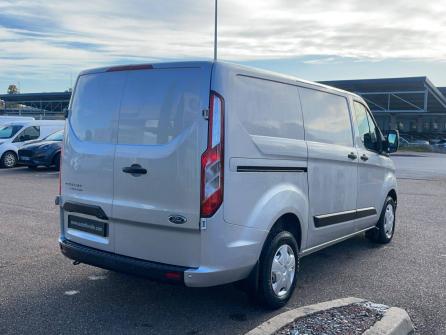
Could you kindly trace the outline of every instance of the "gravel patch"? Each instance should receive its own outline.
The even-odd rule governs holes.
[[[388,306],[367,302],[362,303],[357,303],[341,307],[338,307],[315,313],[295,320],[291,323],[274,333],[274,335],[361,335],[383,317],[385,312],[388,308]]]

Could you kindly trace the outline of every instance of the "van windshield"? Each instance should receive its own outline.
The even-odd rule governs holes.
[[[8,125],[10,126],[6,126],[0,127],[0,139],[8,139],[13,137],[22,127],[21,125]]]

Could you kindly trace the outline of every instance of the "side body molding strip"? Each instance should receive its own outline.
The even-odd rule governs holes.
[[[317,228],[336,224],[340,223],[370,216],[376,215],[377,213],[376,209],[372,207],[368,208],[365,208],[336,213],[326,214],[322,215],[314,216],[314,224]]]
[[[237,172],[307,172],[307,167],[299,167],[277,166],[237,166]]]

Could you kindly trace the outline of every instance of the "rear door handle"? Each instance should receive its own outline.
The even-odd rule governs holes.
[[[125,173],[128,173],[134,175],[136,175],[147,174],[147,170],[140,165],[138,164],[133,164],[129,167],[125,167],[121,170]]]
[[[367,155],[365,154],[363,154],[360,158],[362,159],[360,160],[367,161],[369,159]]]
[[[357,155],[354,153],[352,152],[348,154],[348,158],[352,160],[353,160],[357,159]]]

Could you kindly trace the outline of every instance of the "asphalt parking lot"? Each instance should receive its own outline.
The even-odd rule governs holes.
[[[58,189],[58,173],[48,170],[30,171],[25,167],[0,171],[0,334],[205,334],[242,334],[281,311],[269,312],[253,305],[244,294],[232,285],[205,289],[194,289],[155,283],[144,279],[108,271],[84,265],[74,265],[60,254],[57,241],[59,229],[57,209],[53,202]],[[287,308],[291,308],[342,297],[355,296],[406,309],[414,322],[419,334],[446,334],[446,155],[435,154],[403,155],[395,157],[399,180],[399,200],[396,234],[391,244],[384,246],[371,244],[362,237],[357,237],[302,259],[297,289]]]

